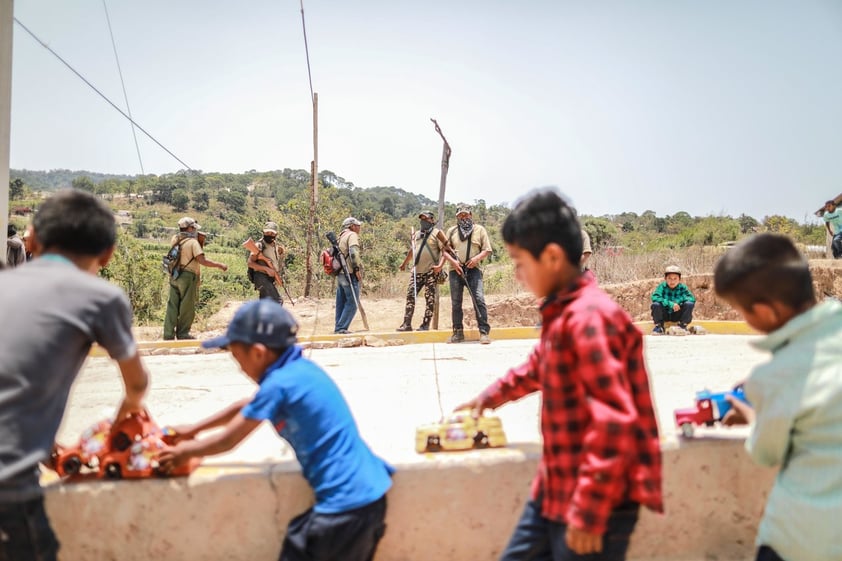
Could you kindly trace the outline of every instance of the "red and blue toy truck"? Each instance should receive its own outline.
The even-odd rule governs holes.
[[[730,395],[748,404],[742,384],[729,391],[714,393],[707,389],[697,392],[695,407],[691,408],[678,409],[674,412],[676,424],[681,430],[682,435],[689,438],[693,436],[695,426],[699,425],[712,426],[717,422],[721,422],[723,418],[732,407],[726,397]]]

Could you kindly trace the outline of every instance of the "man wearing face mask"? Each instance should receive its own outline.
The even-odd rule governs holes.
[[[462,301],[464,287],[469,290],[477,321],[481,344],[489,344],[491,341],[489,336],[490,328],[487,317],[487,309],[484,298],[482,271],[479,267],[481,262],[493,252],[488,233],[484,227],[473,223],[471,207],[461,203],[457,208],[457,224],[448,229],[446,237],[450,245],[455,251],[455,257],[445,252],[445,256],[450,263],[449,283],[451,294],[453,335],[448,339],[448,343],[460,343],[464,341]]]
[[[408,263],[413,262],[413,273],[410,277],[406,296],[405,315],[402,325],[396,331],[412,331],[412,321],[418,293],[425,287],[425,309],[422,322],[417,330],[428,331],[434,311],[436,288],[436,277],[442,269],[444,262],[440,230],[435,227],[435,215],[429,211],[419,213],[420,229],[414,233],[414,248],[410,248],[403,262],[399,267],[401,271],[406,270]]]
[[[258,290],[260,299],[271,299],[283,305],[283,299],[276,284],[276,279],[283,274],[285,248],[276,242],[278,227],[275,222],[269,221],[263,226],[263,238],[255,243],[261,251],[257,254],[250,254],[247,264],[249,268],[253,270],[252,279],[256,290]]]

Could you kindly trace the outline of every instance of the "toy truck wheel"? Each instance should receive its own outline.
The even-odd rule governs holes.
[[[118,451],[123,452],[131,446],[132,442],[131,438],[124,432],[120,432],[114,436],[112,440],[112,448]]]
[[[685,422],[680,425],[682,435],[687,438],[691,438],[694,433],[694,427],[692,423],[688,422]]]
[[[81,469],[82,465],[81,458],[77,455],[72,455],[62,461],[61,465],[62,475],[75,475],[79,473]]]
[[[488,437],[482,432],[478,432],[474,438],[474,448],[480,449],[489,447]]]
[[[105,468],[105,477],[109,479],[121,479],[122,475],[120,466],[116,463],[109,463]]]

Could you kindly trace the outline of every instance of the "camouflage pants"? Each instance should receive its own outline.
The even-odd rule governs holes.
[[[416,303],[416,295],[420,292],[422,288],[426,288],[425,295],[425,308],[423,320],[423,325],[429,325],[434,311],[436,285],[435,276],[431,269],[430,271],[416,275],[415,283],[413,283],[412,275],[410,275],[406,298],[405,313],[404,324],[411,325]]]

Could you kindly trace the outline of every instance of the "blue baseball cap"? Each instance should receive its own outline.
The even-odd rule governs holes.
[[[240,307],[229,324],[225,334],[202,343],[202,348],[225,348],[234,342],[249,344],[261,343],[272,349],[284,349],[296,344],[298,324],[292,315],[277,302],[267,299],[260,299],[248,302]]]

